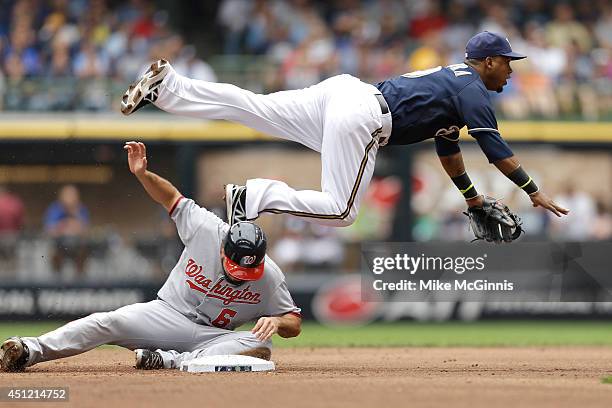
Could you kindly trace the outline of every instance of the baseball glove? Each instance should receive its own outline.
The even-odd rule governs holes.
[[[470,207],[464,214],[469,217],[469,223],[472,230],[475,235],[475,240],[484,240],[497,243],[506,242],[511,242],[517,239],[523,231],[521,227],[522,223],[520,218],[516,214],[512,213],[508,207],[500,201],[491,197],[484,197],[484,202],[482,206]]]

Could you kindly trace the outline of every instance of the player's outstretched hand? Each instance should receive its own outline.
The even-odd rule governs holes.
[[[144,174],[147,168],[146,147],[143,143],[132,141],[125,143],[124,148],[128,153],[128,160],[129,168],[132,173],[138,177]]]
[[[534,207],[542,207],[550,211],[559,217],[563,215],[567,215],[570,210],[560,206],[547,196],[547,195],[540,191],[539,191],[534,194],[530,196],[532,202]]]
[[[255,335],[259,341],[265,341],[269,339],[278,332],[279,320],[277,317],[261,317],[251,331]]]

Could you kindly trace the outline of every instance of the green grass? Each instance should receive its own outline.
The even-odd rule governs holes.
[[[362,346],[412,346],[429,347],[462,346],[476,347],[487,346],[539,346],[586,345],[612,345],[612,323],[608,322],[511,321],[513,322],[480,322],[466,323],[460,322],[438,323],[381,323],[359,328],[332,329],[316,324],[304,324],[302,334],[296,339],[278,339],[274,344],[281,347]]]
[[[571,345],[578,346],[601,345],[612,346],[612,322],[598,321],[515,321],[506,322],[487,321],[467,323],[460,322],[438,323],[376,323],[365,327],[347,328],[330,328],[314,323],[304,323],[302,333],[299,337],[291,339],[275,338],[275,345],[279,347],[393,347],[408,346],[431,347],[457,346],[464,347],[499,346],[556,346]],[[62,323],[56,322],[32,323],[23,322],[15,323],[0,322],[0,339],[14,335],[25,336],[35,336],[58,327]]]
[[[4,339],[13,336],[20,336],[24,337],[29,336],[37,336],[47,332],[53,330],[63,324],[62,322],[50,321],[48,322],[0,322],[0,339]]]
[[[612,384],[612,376],[609,376],[602,378],[601,382],[605,384]]]

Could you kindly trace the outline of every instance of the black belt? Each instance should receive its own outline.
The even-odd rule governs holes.
[[[374,95],[379,103],[381,110],[381,111],[383,115],[389,113],[390,110],[389,109],[388,105],[385,100],[382,94],[374,94]]]

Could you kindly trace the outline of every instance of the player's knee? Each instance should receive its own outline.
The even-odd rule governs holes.
[[[109,312],[98,312],[90,315],[89,318],[93,320],[94,322],[100,326],[102,326],[107,327],[111,325],[111,317]]]
[[[327,215],[320,224],[338,227],[345,227],[353,224],[357,216],[357,209],[354,202],[353,204],[347,212],[347,202],[342,198],[336,196],[328,192],[324,192],[328,197],[330,206],[331,216]]]
[[[240,342],[246,347],[250,349],[261,348],[266,348],[270,350],[272,349],[272,340],[270,339],[263,341],[259,340],[253,333],[248,332],[246,337],[242,338]]]
[[[92,329],[100,332],[109,331],[113,326],[113,322],[109,312],[97,312],[99,313],[94,313],[81,320],[75,321],[68,324],[81,324],[76,322],[81,322]]]
[[[343,218],[338,220],[337,226],[342,227],[347,227],[351,225],[355,222],[356,218],[356,214],[352,210],[347,216]]]
[[[356,218],[346,218],[343,220],[342,227],[346,227],[350,226],[354,223],[355,219]]]
[[[101,325],[107,327],[116,333],[127,333],[132,331],[134,327],[134,322],[127,318],[123,315],[114,311],[112,312],[102,313],[99,319]]]

